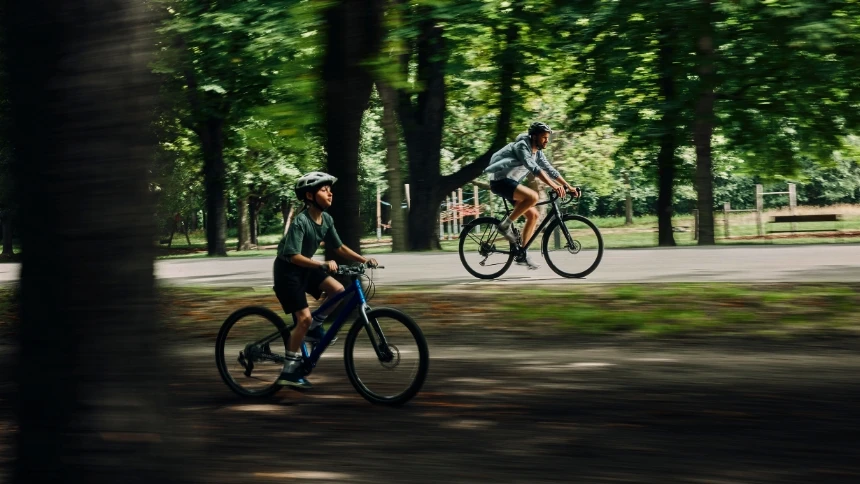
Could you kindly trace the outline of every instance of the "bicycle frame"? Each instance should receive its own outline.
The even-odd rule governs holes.
[[[563,220],[561,211],[557,203],[558,197],[546,201],[538,203],[534,206],[552,204],[551,214],[545,218],[533,233],[531,238],[523,245],[518,248],[521,250],[527,250],[546,226],[548,226],[553,220],[558,219],[559,221]],[[574,243],[566,226],[563,223],[559,225],[562,227],[562,231],[569,246]],[[508,200],[503,198],[506,210],[506,216],[510,215],[511,211],[508,207]],[[511,253],[508,251],[497,251],[500,253]]]
[[[313,351],[309,353],[306,343],[302,342],[301,349],[306,371],[308,372],[315,367],[319,359],[354,309],[358,306],[361,316],[366,324],[365,328],[371,325],[376,332],[384,340],[381,346],[368,329],[371,341],[377,354],[381,358],[385,357],[385,352],[384,336],[376,321],[370,322],[366,313],[371,309],[367,304],[366,297],[361,286],[361,280],[357,277],[352,277],[352,284],[342,292],[329,298],[318,308],[312,312],[312,316],[316,316],[321,312],[334,306],[344,299],[354,294],[358,296],[349,299],[323,337],[322,341],[314,347]],[[281,337],[281,332],[275,332],[252,344],[261,345],[267,344]],[[293,313],[293,322],[297,322]]]

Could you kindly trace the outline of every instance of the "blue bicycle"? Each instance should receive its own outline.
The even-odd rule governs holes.
[[[357,309],[358,315],[347,334],[344,345],[344,357],[347,375],[351,383],[364,398],[375,404],[399,405],[408,401],[418,393],[426,377],[429,365],[429,349],[425,338],[418,324],[404,313],[392,308],[371,308],[367,303],[374,291],[373,281],[363,264],[338,267],[337,274],[348,277],[350,282],[345,291],[328,299],[314,314],[348,298],[323,338],[314,345],[304,341],[301,347],[304,375],[310,374],[349,316]],[[267,308],[251,306],[234,311],[223,323],[216,341],[216,363],[222,379],[236,393],[245,397],[267,397],[276,393],[281,387],[275,383],[284,365],[284,352],[288,347],[290,332],[294,325],[288,327],[280,316]],[[367,282],[368,297],[362,284],[363,280]]]

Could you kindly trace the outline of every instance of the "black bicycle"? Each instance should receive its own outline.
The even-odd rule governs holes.
[[[494,279],[505,273],[516,257],[522,255],[543,231],[541,251],[550,268],[557,274],[566,278],[582,278],[593,272],[599,264],[602,258],[604,247],[603,239],[596,225],[584,216],[563,213],[561,208],[576,199],[571,195],[559,204],[559,195],[554,191],[550,191],[548,200],[536,205],[544,205],[551,204],[550,211],[534,232],[533,236],[523,246],[520,242],[521,237],[517,228],[511,224],[518,239],[517,243],[511,243],[501,234],[499,225],[502,221],[494,217],[480,217],[465,225],[459,236],[459,251],[461,262],[469,273],[481,279]],[[511,213],[508,201],[504,199],[506,215]]]
[[[312,347],[305,341],[301,346],[303,376],[311,373],[322,355],[351,314],[357,310],[358,315],[347,334],[343,350],[347,376],[354,387],[365,399],[375,404],[399,405],[408,401],[418,393],[427,375],[429,364],[429,349],[425,338],[418,324],[404,313],[392,308],[371,308],[367,303],[375,291],[372,280],[365,274],[366,265],[340,265],[336,273],[348,277],[351,281],[345,291],[330,298],[311,314],[316,315],[345,299],[345,303],[321,341]],[[216,364],[223,381],[237,394],[246,397],[267,397],[282,389],[276,383],[285,362],[284,353],[289,345],[290,333],[296,323],[288,327],[278,315],[267,308],[252,306],[240,309],[231,314],[223,324],[216,340]],[[362,285],[362,279],[367,281],[367,292]]]

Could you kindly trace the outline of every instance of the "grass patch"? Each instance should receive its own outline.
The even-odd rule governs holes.
[[[672,284],[569,285],[522,289],[506,285],[379,287],[370,304],[375,307],[389,306],[402,310],[414,318],[427,334],[442,337],[452,331],[472,331],[477,336],[498,331],[546,334],[618,335],[645,337],[701,337],[730,335],[781,338],[820,334],[860,335],[860,284],[777,284],[676,283]],[[165,337],[214,339],[223,320],[236,309],[251,305],[267,307],[288,320],[270,289],[159,286],[158,301]],[[11,336],[17,316],[13,286],[0,287],[0,333]],[[318,303],[310,299],[312,308]]]

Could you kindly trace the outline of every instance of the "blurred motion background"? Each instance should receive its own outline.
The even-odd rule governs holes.
[[[3,265],[20,267],[20,282],[0,286],[0,482],[369,482],[384,475],[394,482],[856,482],[859,470],[851,454],[859,420],[849,402],[858,396],[857,283],[803,283],[802,272],[784,280],[732,283],[380,287],[376,304],[401,307],[415,317],[430,339],[433,364],[426,388],[411,405],[397,410],[370,407],[349,389],[334,350],[317,378],[325,389],[311,395],[283,393],[267,402],[239,401],[219,382],[210,353],[219,324],[234,309],[252,303],[281,311],[270,290],[157,285],[153,267],[160,258],[270,256],[300,207],[291,189],[302,172],[324,170],[339,178],[331,211],[343,242],[366,253],[456,251],[459,228],[473,218],[501,210],[482,173],[491,155],[538,119],[554,127],[548,158],[585,193],[576,209],[600,226],[608,248],[738,245],[802,245],[812,259],[828,243],[856,249],[860,230],[860,5],[855,0],[512,0],[300,0],[111,0],[92,2],[2,0],[0,4],[0,218]]]

